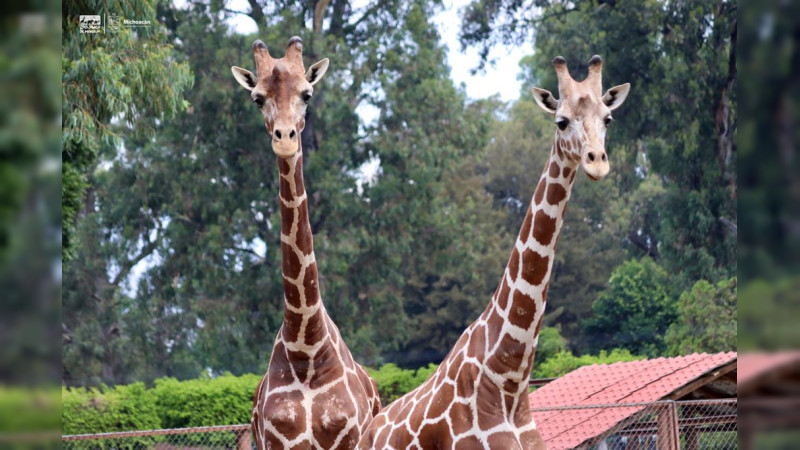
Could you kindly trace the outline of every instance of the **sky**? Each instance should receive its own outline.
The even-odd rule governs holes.
[[[448,64],[451,69],[451,76],[457,86],[463,84],[469,97],[473,99],[483,99],[497,94],[505,102],[518,99],[521,87],[516,78],[519,70],[518,62],[524,56],[534,52],[531,42],[521,46],[510,46],[496,45],[490,50],[489,59],[497,60],[494,66],[487,65],[486,69],[480,73],[473,75],[469,72],[478,66],[479,56],[476,48],[470,48],[463,52],[458,41],[458,34],[461,22],[458,12],[468,4],[470,0],[443,0],[443,9],[433,18],[448,52]],[[257,26],[249,16],[239,14],[229,19],[228,23],[239,33],[248,34],[257,32]],[[228,0],[227,8],[236,11],[249,11],[248,0]],[[354,0],[354,8],[365,6],[368,0]],[[364,111],[362,115],[370,113]]]

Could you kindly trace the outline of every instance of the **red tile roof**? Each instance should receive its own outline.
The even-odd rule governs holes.
[[[603,434],[621,422],[645,408],[643,405],[608,408],[563,409],[553,408],[561,406],[580,406],[651,402],[661,400],[692,381],[717,368],[736,361],[736,352],[713,354],[695,354],[679,357],[585,366],[575,370],[549,383],[530,394],[529,399],[533,417],[542,436],[551,450],[574,448],[587,440]]]
[[[756,388],[765,381],[764,377],[773,377],[778,375],[783,371],[798,367],[800,364],[800,351],[795,351],[792,350],[773,353],[745,353],[741,354],[738,360],[737,379],[738,390],[742,393],[746,393]]]

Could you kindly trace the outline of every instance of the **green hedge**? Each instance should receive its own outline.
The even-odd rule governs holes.
[[[119,431],[157,429],[162,426],[152,397],[142,382],[128,385],[121,385],[111,388],[104,386],[99,389],[62,388],[62,433],[66,435],[71,434],[84,434]],[[121,440],[104,441],[98,445],[104,448],[136,449],[151,447],[158,441],[154,436]]]
[[[95,389],[71,388],[62,388],[62,425],[64,434],[76,434],[166,428],[174,428],[249,423],[253,396],[261,376],[253,374],[238,376],[227,374],[216,378],[202,377],[198,379],[179,381],[173,378],[156,379],[154,388],[146,389],[143,383]],[[383,405],[388,404],[421,384],[431,376],[438,367],[434,364],[418,369],[403,369],[393,364],[387,364],[378,369],[366,368],[377,384]],[[560,351],[534,367],[535,377],[553,377],[560,376],[583,365],[642,359],[627,351],[617,349],[609,353],[603,352],[596,356],[589,355],[575,356],[567,351]],[[126,445],[152,445],[155,438],[137,440],[126,440]]]
[[[61,398],[59,396],[59,390],[57,386],[50,388],[28,388],[4,386],[0,385],[0,434],[7,432],[25,432],[58,430],[61,426],[60,415]]]
[[[603,350],[597,355],[586,355],[576,356],[568,351],[562,351],[550,357],[540,364],[534,364],[533,375],[538,378],[550,378],[559,377],[580,367],[593,364],[608,364],[617,362],[638,360],[646,358],[643,356],[637,356],[632,354],[626,349],[613,349],[610,353]]]
[[[216,378],[204,378],[182,381],[171,378],[164,378],[156,380],[154,388],[150,391],[163,428],[179,428],[199,426],[240,424],[249,423],[252,409],[253,396],[262,375],[249,374],[238,376],[226,374]]]
[[[249,374],[240,376],[226,374],[217,378],[203,377],[198,379],[179,381],[173,378],[156,379],[154,387],[148,389],[141,383],[111,387],[104,386],[98,389],[62,388],[63,409],[62,414],[63,434],[95,433],[164,428],[175,428],[248,423],[251,415],[253,394],[262,375]],[[367,369],[376,381],[383,403],[387,404],[425,381],[437,368],[433,365],[415,370],[401,369],[393,364],[387,364],[377,370]],[[152,439],[138,444],[152,444]]]

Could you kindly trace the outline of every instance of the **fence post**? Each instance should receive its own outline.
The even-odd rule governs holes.
[[[251,433],[251,429],[242,430],[236,431],[237,439],[236,437],[237,450],[252,450]]]
[[[674,401],[669,401],[662,404],[658,413],[657,426],[657,446],[658,450],[676,450],[680,449],[679,429],[677,411]]]

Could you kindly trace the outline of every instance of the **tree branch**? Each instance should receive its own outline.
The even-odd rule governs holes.
[[[163,229],[159,220],[155,219],[157,232],[155,240],[148,243],[136,257],[130,260],[121,268],[119,273],[114,278],[111,283],[111,285],[117,287],[122,280],[125,279],[132,269],[136,265],[145,258],[152,254],[156,249],[160,242]]]
[[[257,0],[248,0],[251,10],[248,15],[255,21],[259,29],[265,24],[264,19],[264,13],[262,8],[259,4]]]

